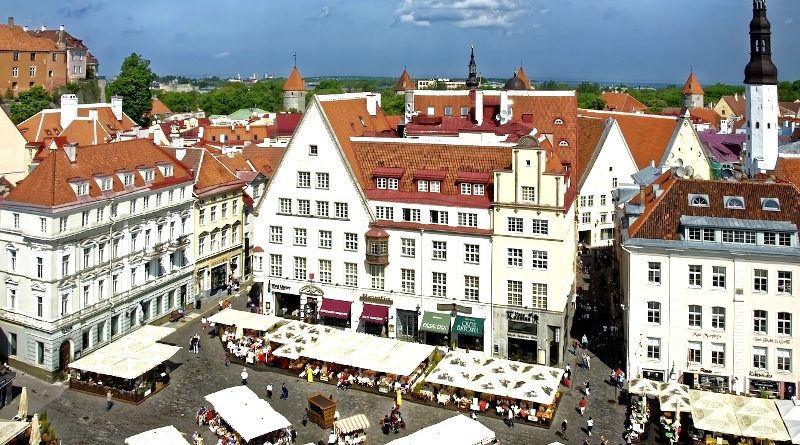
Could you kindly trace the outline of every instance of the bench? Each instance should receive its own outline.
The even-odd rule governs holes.
[[[170,321],[173,322],[177,321],[183,318],[185,315],[182,311],[176,310],[175,310],[171,312],[170,317]]]

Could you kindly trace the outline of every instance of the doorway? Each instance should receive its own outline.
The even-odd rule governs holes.
[[[68,371],[69,364],[71,363],[72,353],[72,346],[70,340],[64,340],[61,344],[59,348],[59,371],[66,375]]]

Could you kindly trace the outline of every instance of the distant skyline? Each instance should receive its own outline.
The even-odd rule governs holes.
[[[15,3],[5,10],[20,26],[56,28],[63,23],[74,36],[83,40],[100,61],[100,75],[116,76],[123,59],[133,51],[152,61],[150,66],[157,75],[218,76],[289,75],[296,51],[298,68],[304,76],[365,76],[398,77],[405,66],[413,78],[466,76],[470,45],[474,45],[479,72],[486,77],[509,78],[521,63],[531,80],[587,80],[613,82],[646,82],[683,83],[692,66],[704,85],[715,83],[741,84],[748,55],[748,26],[752,13],[752,0],[416,0],[242,1],[215,2],[203,0],[169,2],[142,0],[133,3],[108,0],[37,0]],[[773,58],[781,80],[800,80],[800,62],[795,44],[800,14],[799,0],[767,0],[768,15],[772,25]]]

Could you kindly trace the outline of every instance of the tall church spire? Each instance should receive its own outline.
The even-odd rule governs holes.
[[[753,17],[750,23],[750,60],[746,67],[744,72],[745,76],[744,83],[751,85],[777,85],[777,69],[771,59],[771,26],[766,13],[766,0],[753,0]]]
[[[475,61],[474,52],[474,47],[472,47],[470,59],[468,67],[469,67],[468,77],[466,81],[466,87],[469,89],[478,89],[479,83],[477,76],[477,66]]]

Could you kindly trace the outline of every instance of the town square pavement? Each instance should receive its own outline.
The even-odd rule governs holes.
[[[48,417],[63,445],[100,444],[123,444],[125,438],[146,430],[172,424],[189,438],[194,431],[199,431],[209,445],[217,444],[207,427],[198,428],[195,422],[195,411],[205,403],[205,395],[240,383],[241,366],[225,367],[223,348],[217,339],[204,334],[199,355],[191,354],[187,347],[190,336],[201,331],[199,311],[193,310],[186,321],[167,324],[178,329],[162,341],[184,347],[171,360],[179,366],[171,372],[171,384],[139,406],[118,402],[107,412],[104,398],[66,389],[64,383],[48,384],[20,372],[14,386],[28,386],[31,413],[46,410]],[[586,418],[591,415],[595,423],[591,444],[598,444],[602,433],[609,439],[611,444],[623,443],[622,438],[625,406],[614,402],[615,391],[606,381],[610,369],[596,358],[589,370],[580,369],[575,362],[576,357],[571,348],[566,358],[572,363],[574,385],[570,388],[561,388],[563,395],[551,429],[530,426],[518,421],[514,428],[507,427],[501,419],[493,415],[479,416],[479,421],[494,431],[501,444],[547,444],[558,441],[568,444],[582,444],[585,437]],[[377,424],[392,408],[393,398],[357,390],[338,391],[334,385],[319,382],[309,383],[302,379],[261,367],[249,370],[248,386],[264,399],[266,384],[272,383],[276,393],[271,402],[274,408],[286,417],[298,431],[298,444],[315,442],[328,435],[326,431],[311,423],[305,428],[300,424],[308,396],[318,392],[334,396],[342,418],[361,413],[366,414],[371,424],[367,431],[369,444],[383,444],[457,414],[453,410],[405,401],[401,410],[408,427],[397,436],[382,434]],[[582,394],[583,382],[588,379],[592,382],[586,417],[581,417],[576,408]],[[18,401],[18,396],[10,405],[0,410],[0,417],[11,418],[16,412]],[[285,382],[290,392],[289,401],[278,400],[279,388]],[[565,417],[569,422],[567,440],[561,439],[559,426]],[[207,302],[202,310],[204,315],[216,311],[216,302]],[[233,302],[236,308],[243,309],[245,296],[238,296]]]

